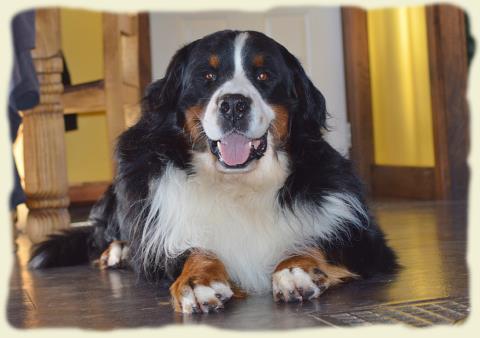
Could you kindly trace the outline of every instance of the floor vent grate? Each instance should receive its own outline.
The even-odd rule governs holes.
[[[454,324],[462,321],[468,316],[470,308],[468,299],[463,298],[459,299],[452,299],[423,302],[388,305],[371,308],[367,308],[356,311],[328,314],[311,314],[322,321],[334,326],[349,326],[379,324],[391,324],[402,323],[416,327],[423,327],[441,324]]]

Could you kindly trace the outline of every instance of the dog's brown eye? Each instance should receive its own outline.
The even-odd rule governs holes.
[[[206,73],[204,76],[205,80],[210,81],[215,81],[216,79],[216,75],[213,73]]]
[[[264,81],[268,80],[269,77],[267,73],[266,72],[262,72],[257,75],[257,79],[260,81]]]

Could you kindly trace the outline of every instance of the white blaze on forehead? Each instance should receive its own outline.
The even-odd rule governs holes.
[[[245,44],[246,41],[248,37],[248,33],[241,33],[235,38],[234,45],[234,78],[244,75],[243,62],[242,54]]]
[[[250,138],[259,138],[263,136],[268,128],[270,123],[274,119],[275,114],[271,107],[264,101],[261,95],[251,81],[247,78],[244,67],[244,49],[249,36],[245,31],[236,36],[234,42],[234,54],[233,52],[234,70],[233,77],[220,86],[212,96],[206,108],[202,124],[206,134],[210,139],[217,140],[221,139],[224,135],[225,131],[222,130],[219,124],[219,112],[217,102],[219,97],[225,94],[241,94],[251,99],[251,110],[249,116],[250,121],[248,130],[244,133]]]

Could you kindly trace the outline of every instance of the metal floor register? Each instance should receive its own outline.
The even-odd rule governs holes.
[[[407,303],[379,306],[372,308],[358,309],[354,311],[350,312],[316,315],[313,312],[311,315],[325,323],[332,326],[349,326],[379,324],[391,324],[402,323],[416,327],[425,327],[434,325],[445,324],[449,325],[463,322],[468,316],[470,308],[468,298],[460,298],[458,299],[449,299],[421,302]]]

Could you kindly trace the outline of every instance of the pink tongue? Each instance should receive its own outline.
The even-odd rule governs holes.
[[[250,140],[244,136],[236,133],[232,133],[222,139],[219,143],[219,148],[221,155],[222,159],[226,164],[230,166],[234,166],[242,164],[246,162],[249,157],[250,151]]]

